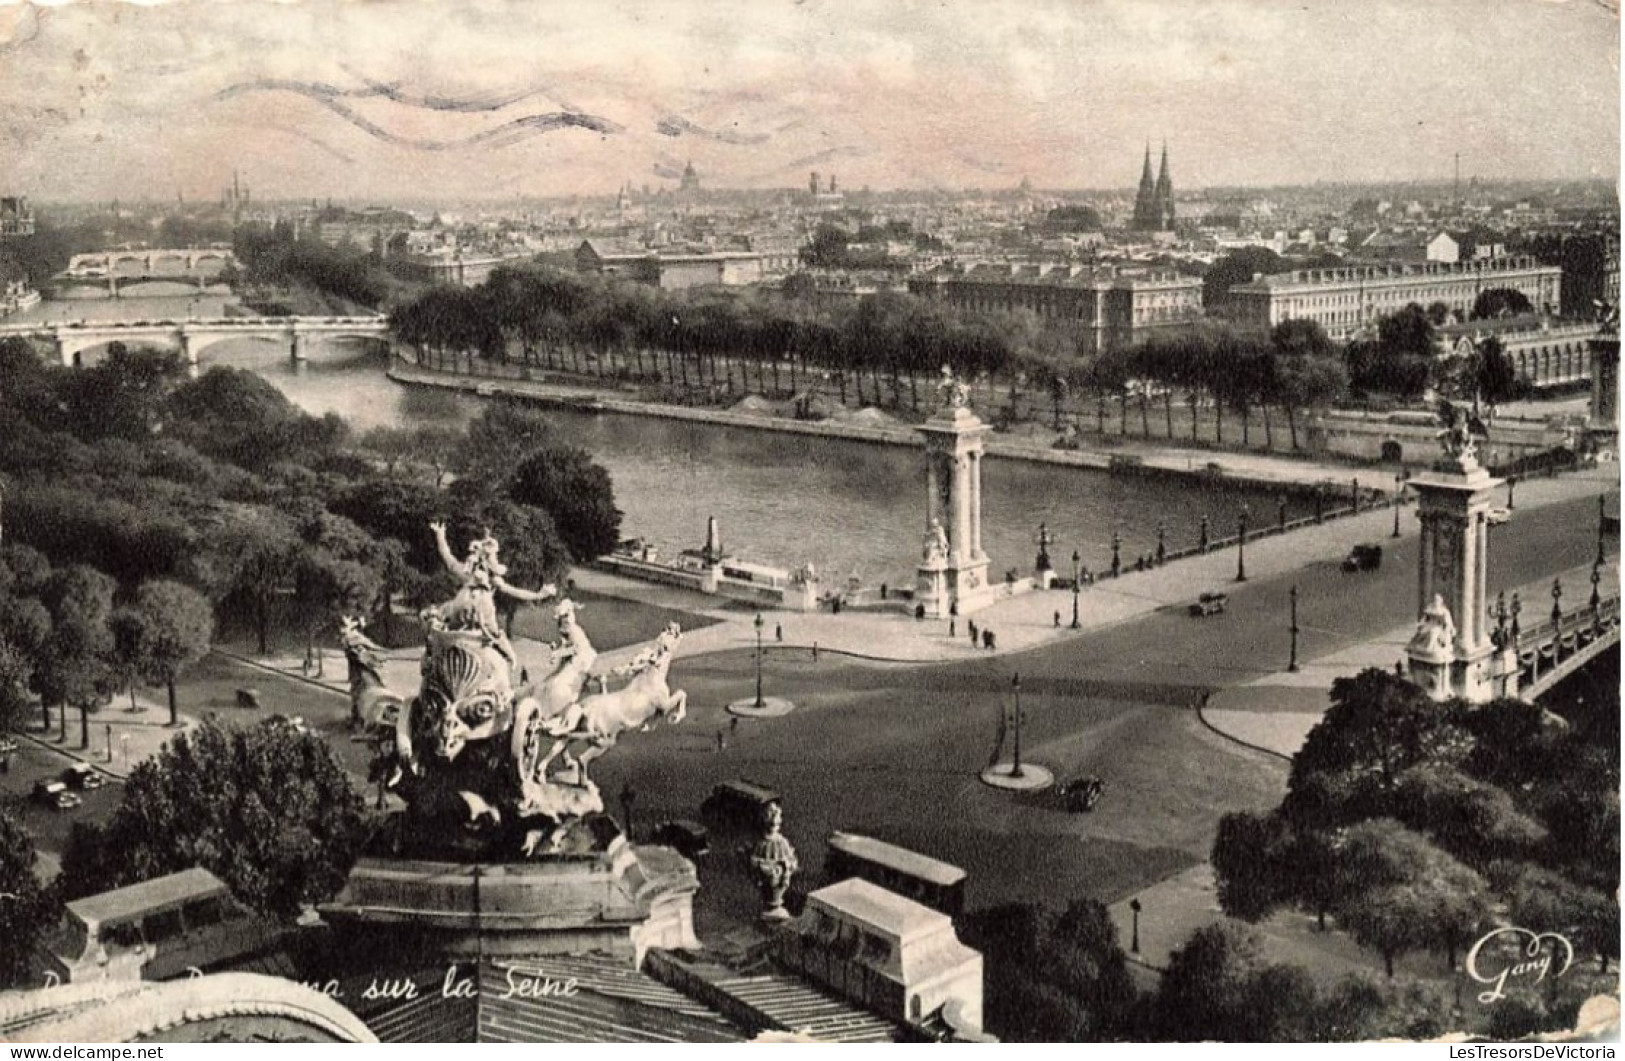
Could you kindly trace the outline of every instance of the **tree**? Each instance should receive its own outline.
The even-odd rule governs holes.
[[[533,453],[515,469],[508,495],[516,502],[541,509],[551,516],[560,536],[577,562],[587,562],[612,551],[619,540],[622,512],[615,506],[613,485],[608,472],[585,451],[574,447],[550,447]]]
[[[1290,840],[1289,828],[1277,814],[1258,815],[1245,812],[1233,812],[1223,816],[1218,825],[1211,856],[1220,907],[1227,915],[1254,923],[1268,916],[1287,898],[1290,881],[1289,867],[1282,856]]]
[[[141,631],[140,674],[144,679],[166,687],[171,726],[179,724],[175,685],[184,671],[205,656],[210,649],[214,630],[213,615],[208,600],[192,587],[173,581],[157,580],[141,584],[137,591],[133,611],[140,617],[139,626]]]
[[[494,401],[485,404],[480,414],[467,427],[466,436],[457,453],[455,467],[461,478],[476,478],[493,485],[506,484],[524,459],[537,450],[554,444],[554,433],[551,423],[545,415],[518,402]]]
[[[132,772],[119,805],[99,835],[81,837],[74,858],[64,860],[64,886],[73,898],[135,883],[198,865],[219,876],[242,902],[265,914],[291,921],[305,908],[334,896],[343,885],[364,837],[363,803],[322,737],[275,724],[229,727],[211,719],[172,740]]]
[[[1303,1015],[1313,1007],[1315,989],[1303,970],[1291,966],[1267,965],[1262,960],[1258,938],[1251,930],[1230,922],[1218,922],[1197,930],[1173,952],[1154,999],[1152,1013],[1157,1037],[1177,1041],[1263,1042],[1295,1040],[1303,1034]]]
[[[252,608],[259,654],[269,653],[270,606],[293,575],[302,545],[289,521],[279,512],[260,505],[241,505],[229,508],[211,540],[214,564],[210,585],[216,600],[234,597],[247,602]]]
[[[40,937],[53,927],[61,915],[60,904],[54,891],[41,886],[35,870],[37,856],[33,839],[8,810],[0,809],[0,897],[0,958],[0,987],[15,988],[24,986],[35,963],[35,949]]]
[[[81,748],[89,748],[89,716],[117,687],[113,635],[109,622],[113,612],[114,581],[105,574],[81,564],[56,570],[45,588],[44,601],[53,623],[37,662],[36,681],[46,704],[55,703],[76,706],[81,713]]]
[[[1457,763],[1471,750],[1471,736],[1412,682],[1373,667],[1351,678],[1336,679],[1332,685],[1330,709],[1315,726],[1293,760],[1283,812],[1295,826],[1323,826],[1384,813],[1400,774],[1423,762]]]
[[[1364,1042],[1391,1037],[1423,1040],[1436,1038],[1457,1025],[1449,1022],[1449,1001],[1436,986],[1403,979],[1387,979],[1363,973],[1353,973],[1339,980],[1322,998],[1313,1025],[1315,1041]]]
[[[1272,331],[1271,342],[1276,358],[1276,390],[1288,417],[1292,449],[1298,449],[1297,414],[1299,410],[1312,410],[1328,404],[1343,394],[1347,386],[1347,371],[1318,322],[1306,320],[1286,320]]]
[[[1523,293],[1513,288],[1499,287],[1485,289],[1478,294],[1469,314],[1469,320],[1477,320],[1534,313],[1535,308]]]
[[[1435,948],[1444,951],[1453,969],[1457,951],[1475,936],[1489,915],[1488,888],[1481,876],[1400,823],[1390,819],[1377,819],[1353,825],[1345,832],[1337,871],[1344,880],[1347,898],[1336,912],[1340,923],[1360,945],[1375,949],[1383,956],[1386,974],[1394,976],[1394,958],[1410,950]]]

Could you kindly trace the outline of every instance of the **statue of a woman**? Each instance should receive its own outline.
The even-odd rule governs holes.
[[[923,556],[926,563],[945,561],[948,555],[950,544],[946,533],[939,519],[933,518],[926,535]]]
[[[508,568],[499,561],[499,544],[487,531],[484,537],[470,541],[467,560],[459,561],[449,547],[444,521],[430,523],[441,557],[447,569],[462,581],[461,588],[451,600],[435,609],[444,628],[452,630],[476,630],[484,634],[513,667],[517,662],[512,648],[498,620],[494,596],[499,592],[522,603],[536,603],[557,595],[556,587],[550,584],[534,591],[512,586],[503,579]]]

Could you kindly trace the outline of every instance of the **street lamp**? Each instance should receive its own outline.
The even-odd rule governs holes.
[[[1400,520],[1400,509],[1402,505],[1404,485],[1403,475],[1396,474],[1395,481],[1395,491],[1393,503],[1393,524],[1391,537],[1396,538],[1401,537]]]
[[[1599,494],[1598,499],[1597,555],[1596,565],[1600,566],[1606,563],[1606,555],[1604,541],[1604,531],[1606,523],[1606,514],[1605,510],[1606,496]]]
[[[756,677],[754,706],[759,709],[764,707],[762,670],[763,656],[763,637],[764,621],[762,615],[758,612],[755,617],[753,624],[756,632]]]
[[[1131,925],[1131,953],[1140,953],[1139,932],[1139,916],[1143,908],[1139,898],[1135,898],[1130,901],[1129,906],[1132,918]]]
[[[1114,579],[1119,576],[1121,569],[1120,551],[1121,543],[1121,537],[1119,531],[1114,528],[1111,541],[1112,549],[1111,568]]]
[[[1199,551],[1204,554],[1208,551],[1210,538],[1209,518],[1207,514],[1203,513],[1200,520],[1199,533]]]
[[[1162,520],[1158,520],[1156,527],[1157,546],[1156,547],[1156,562],[1160,567],[1165,561],[1166,556],[1165,537],[1165,526]]]
[[[1014,696],[1014,727],[1013,764],[1010,774],[1011,778],[1021,778],[1023,774],[1021,759],[1021,740],[1022,714],[1020,696],[1021,685],[1019,673],[1012,676],[1012,685]]]
[[[1510,610],[1511,618],[1511,637],[1515,646],[1521,634],[1520,624],[1521,602],[1520,593],[1514,592],[1512,598]]]
[[[1298,655],[1298,640],[1300,631],[1297,614],[1298,606],[1298,590],[1295,584],[1289,590],[1290,608],[1290,652],[1288,672],[1299,672]]]
[[[1562,615],[1560,603],[1563,593],[1560,577],[1553,581],[1551,592],[1553,603],[1551,616],[1554,627],[1559,625]]]
[[[1081,571],[1081,557],[1079,552],[1075,549],[1072,555],[1072,608],[1071,629],[1080,629],[1079,606]]]
[[[1509,474],[1507,481],[1507,507],[1509,511],[1515,508],[1514,498],[1516,477]]]
[[[1599,585],[1601,578],[1601,561],[1593,565],[1590,575],[1590,580],[1592,588],[1589,603],[1590,609],[1595,613],[1600,609],[1600,594]]]
[[[1245,566],[1245,548],[1248,526],[1248,508],[1244,504],[1238,519],[1238,565],[1235,581],[1240,582],[1247,581]]]

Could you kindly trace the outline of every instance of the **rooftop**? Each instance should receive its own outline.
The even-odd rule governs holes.
[[[155,910],[166,909],[178,903],[208,896],[226,894],[227,888],[218,878],[205,869],[195,867],[137,884],[69,902],[67,909],[87,925],[96,925],[138,916]]]
[[[952,925],[947,915],[889,891],[860,878],[851,878],[812,892],[808,897],[809,904],[820,905],[847,915],[900,940],[905,940],[925,932]]]

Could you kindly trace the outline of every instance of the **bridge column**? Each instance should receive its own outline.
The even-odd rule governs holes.
[[[1487,587],[1488,514],[1494,489],[1503,483],[1478,464],[1475,455],[1466,453],[1441,460],[1427,473],[1409,480],[1419,499],[1418,514],[1422,524],[1422,549],[1419,561],[1419,601],[1422,612],[1416,634],[1407,648],[1412,678],[1436,699],[1461,697],[1473,702],[1486,702],[1496,696],[1501,661],[1489,640],[1486,621]]]
[[[308,359],[307,347],[308,338],[296,329],[291,332],[291,358],[296,365],[304,363]]]
[[[189,378],[196,378],[199,373],[199,362],[198,353],[193,343],[191,334],[183,328],[180,332],[181,351],[187,366],[187,370]]]
[[[69,351],[59,332],[56,332],[53,339],[59,364],[65,368],[73,368],[73,356]]]

